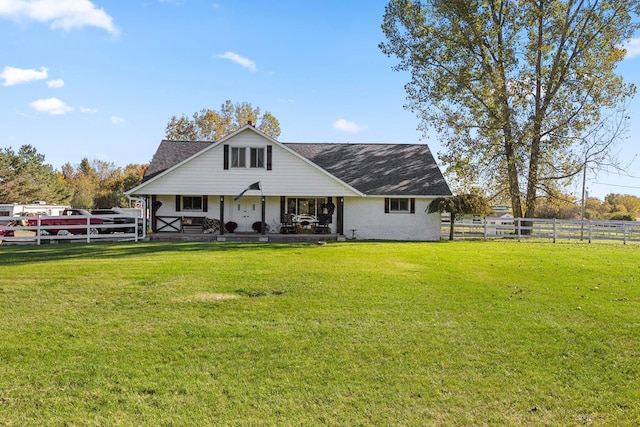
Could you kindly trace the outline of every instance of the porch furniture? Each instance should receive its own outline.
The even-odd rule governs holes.
[[[320,214],[318,217],[318,222],[315,227],[314,232],[317,234],[321,234],[330,233],[329,223],[331,219],[331,215],[325,214]]]
[[[313,230],[318,221],[316,216],[310,215],[306,215],[298,215],[293,218],[293,222],[295,223],[297,228],[299,232],[305,232],[309,233]]]
[[[186,233],[193,232],[200,233],[204,231],[205,217],[190,217],[182,216],[182,232]]]
[[[296,225],[293,220],[293,215],[291,214],[285,214],[282,216],[282,220],[280,229],[280,233],[283,234],[294,234],[297,232]]]

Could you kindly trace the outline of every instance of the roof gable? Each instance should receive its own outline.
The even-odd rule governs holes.
[[[264,137],[287,150],[361,194],[372,196],[447,196],[452,194],[435,160],[426,144],[366,144],[322,143],[281,143],[250,126],[245,126],[216,142],[166,141],[161,142],[144,176],[141,187],[207,151],[248,129]],[[134,193],[137,188],[127,193]]]

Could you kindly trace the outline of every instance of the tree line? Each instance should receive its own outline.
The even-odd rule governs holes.
[[[45,201],[52,204],[70,205],[74,207],[87,209],[128,206],[128,200],[124,192],[140,184],[148,164],[131,164],[121,167],[109,162],[84,158],[76,165],[65,163],[59,171],[45,162],[45,156],[41,154],[31,145],[23,145],[15,152],[11,147],[0,149],[0,203],[10,203],[27,204],[36,201]]]

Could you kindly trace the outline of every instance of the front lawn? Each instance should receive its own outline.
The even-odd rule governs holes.
[[[0,247],[0,425],[233,425],[347,425],[637,425],[640,415],[640,246],[616,244],[563,244],[477,241],[429,243],[337,243],[328,245],[201,243],[111,243]]]

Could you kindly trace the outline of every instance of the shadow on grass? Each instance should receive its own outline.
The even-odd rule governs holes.
[[[230,251],[255,252],[297,248],[312,247],[316,245],[309,243],[281,243],[273,244],[236,242],[150,242],[128,243],[112,243],[107,242],[88,244],[84,243],[32,246],[13,245],[7,246],[0,246],[0,265],[22,264],[29,263],[76,259],[110,259],[125,258],[156,253],[179,252],[200,252],[205,253]]]

